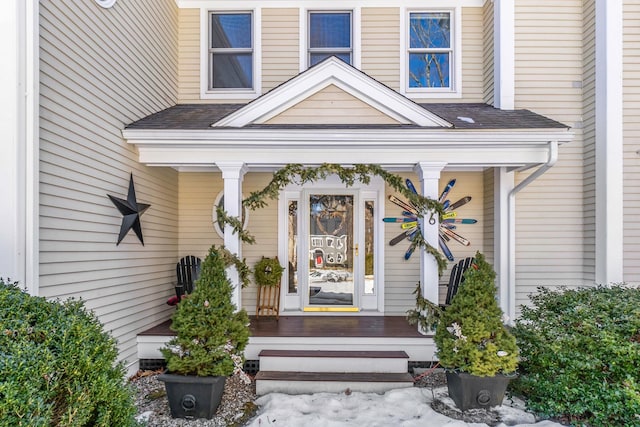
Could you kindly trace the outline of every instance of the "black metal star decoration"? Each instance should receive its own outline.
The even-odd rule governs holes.
[[[123,216],[121,227],[117,243],[118,246],[130,229],[133,229],[143,246],[144,246],[144,242],[141,228],[140,217],[151,205],[137,202],[134,187],[133,175],[131,173],[127,200],[109,195],[108,196]]]

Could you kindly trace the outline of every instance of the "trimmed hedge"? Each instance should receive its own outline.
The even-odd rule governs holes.
[[[550,290],[539,287],[539,292],[531,297],[533,305],[522,309],[522,314],[514,329],[521,354],[520,377],[513,385],[515,391],[526,396],[528,408],[545,416],[557,418],[579,425],[606,426],[640,426],[640,289],[616,285],[609,287],[599,286],[594,288]]]
[[[44,298],[31,296],[22,291],[14,284],[9,284],[0,279],[0,375],[0,426],[131,426],[138,425],[134,418],[136,412],[132,390],[126,385],[124,367],[116,362],[118,352],[113,338],[105,332],[94,314],[86,310],[81,301],[71,300],[61,303],[48,301]]]

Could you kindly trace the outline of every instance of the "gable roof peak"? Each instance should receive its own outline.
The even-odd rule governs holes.
[[[377,110],[401,123],[415,125],[423,127],[452,127],[451,123],[432,113],[416,103],[359,70],[336,57],[332,56],[301,73],[263,95],[231,114],[214,123],[211,127],[242,127],[252,124],[262,124],[295,105],[331,85],[335,86]]]

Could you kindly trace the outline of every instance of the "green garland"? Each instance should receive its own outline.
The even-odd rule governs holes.
[[[443,311],[438,305],[428,300],[422,295],[420,282],[419,281],[413,294],[416,295],[416,308],[411,310],[407,311],[407,320],[410,325],[418,324],[424,332],[435,333],[436,328],[442,316]]]
[[[284,269],[276,258],[269,258],[264,257],[254,266],[254,276],[257,286],[267,286],[271,287],[276,286],[280,283],[281,277]]]
[[[273,200],[277,199],[282,189],[290,184],[302,185],[324,179],[333,174],[337,175],[345,186],[350,187],[357,182],[368,184],[372,176],[377,176],[383,179],[388,185],[407,199],[415,206],[419,216],[433,217],[435,215],[441,216],[444,212],[443,205],[436,201],[414,193],[405,186],[404,180],[401,176],[388,172],[378,165],[366,164],[358,164],[351,167],[344,167],[338,164],[325,163],[317,167],[306,167],[300,164],[289,164],[275,172],[270,182],[261,190],[253,192],[243,201],[243,205],[252,211],[266,206],[269,199]],[[218,222],[222,230],[226,224],[232,225],[234,235],[237,234],[244,243],[255,244],[255,238],[244,230],[242,223],[238,218],[229,216],[223,209],[217,207]],[[425,241],[420,234],[416,232],[416,237],[412,243],[414,248],[423,248],[436,259],[440,277],[446,269],[447,262],[443,255],[434,247]]]
[[[224,262],[226,267],[233,265],[236,269],[239,275],[239,278],[243,288],[249,285],[250,281],[250,276],[251,270],[247,265],[245,259],[241,259],[235,254],[230,251],[224,246],[220,246],[218,249],[218,253],[219,253]]]

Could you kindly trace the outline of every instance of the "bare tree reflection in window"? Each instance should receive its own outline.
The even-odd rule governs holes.
[[[449,12],[440,12],[436,13],[410,13],[409,52],[409,87],[416,88],[447,88],[451,86],[451,17]]]

